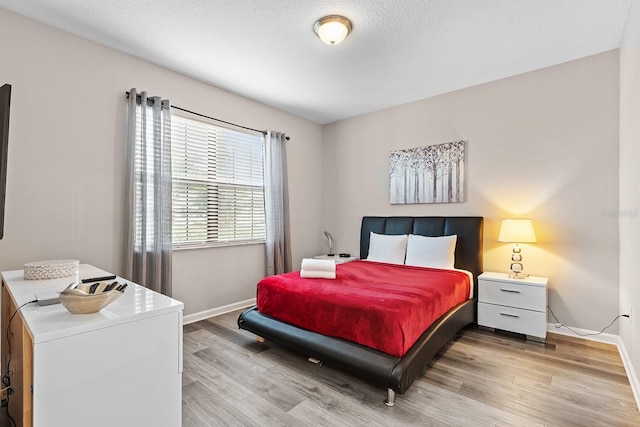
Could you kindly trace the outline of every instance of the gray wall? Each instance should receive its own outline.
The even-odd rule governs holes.
[[[618,154],[619,56],[616,50],[583,59],[330,124],[324,127],[324,225],[336,237],[338,250],[357,254],[360,218],[364,215],[480,215],[486,217],[484,266],[486,271],[508,271],[511,245],[497,242],[500,219],[507,217],[531,217],[534,223],[539,243],[523,245],[524,266],[528,273],[550,277],[550,306],[564,324],[596,331],[607,325],[619,312],[618,265]],[[458,204],[389,205],[388,154],[394,150],[447,142],[467,140],[467,202]],[[608,332],[618,333],[616,326]]]
[[[0,71],[0,82],[12,84],[12,97],[4,240],[0,240],[0,270],[21,269],[25,262],[50,259],[74,258],[115,273],[122,273],[123,227],[123,200],[125,169],[125,91],[133,87],[170,99],[174,105],[260,129],[271,129],[287,132],[292,138],[288,146],[292,216],[293,252],[295,262],[320,250],[321,197],[322,165],[309,160],[321,157],[321,127],[314,123],[277,110],[28,19],[0,8],[0,37],[3,55]],[[174,258],[174,297],[185,302],[185,315],[255,298],[255,284],[264,274],[264,245],[177,251]]]

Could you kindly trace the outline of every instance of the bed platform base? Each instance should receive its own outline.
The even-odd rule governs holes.
[[[271,342],[327,364],[361,378],[377,386],[387,388],[386,406],[394,406],[396,393],[404,394],[441,348],[463,328],[475,321],[476,300],[472,299],[464,302],[450,310],[426,330],[418,340],[402,358],[384,353],[343,339],[327,336],[311,331],[302,329],[259,312],[255,306],[244,311],[238,319],[238,326],[242,329],[249,331]]]

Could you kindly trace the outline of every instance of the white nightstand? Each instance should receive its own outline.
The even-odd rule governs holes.
[[[318,255],[320,256],[315,256],[314,259],[333,260],[338,264],[344,263],[356,260],[359,258],[354,256],[346,257],[341,257],[338,255],[331,256],[327,255]]]
[[[531,340],[542,342],[546,341],[547,321],[546,309],[547,305],[547,278],[532,276],[522,279],[512,279],[507,273],[484,272],[478,278],[478,325],[524,334]]]

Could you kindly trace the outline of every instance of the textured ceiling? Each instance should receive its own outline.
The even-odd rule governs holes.
[[[0,0],[2,7],[228,90],[322,124],[549,66],[620,47],[626,17],[632,0],[267,0]],[[342,14],[353,22],[353,31],[341,45],[331,47],[321,42],[313,32],[314,21],[328,14]]]

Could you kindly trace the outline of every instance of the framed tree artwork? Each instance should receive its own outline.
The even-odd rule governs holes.
[[[459,203],[465,201],[464,182],[465,154],[465,141],[457,141],[447,143],[395,151],[390,154],[390,204],[445,203]]]

